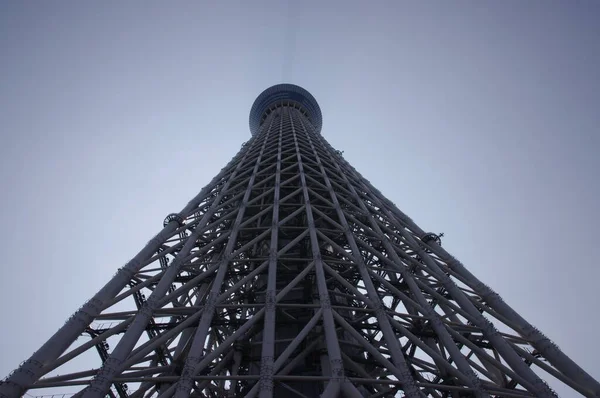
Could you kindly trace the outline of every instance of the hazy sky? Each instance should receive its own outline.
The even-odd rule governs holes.
[[[285,81],[303,86],[315,96],[323,111],[323,135],[367,178],[425,230],[445,233],[443,245],[598,380],[600,348],[597,344],[600,267],[598,195],[600,191],[600,1],[433,1],[429,2],[305,1],[50,2],[0,1],[0,182],[2,190],[0,252],[2,256],[0,340],[0,378],[29,356],[159,230],[166,215],[180,210],[231,158],[249,137],[248,112],[256,96],[268,86]]]

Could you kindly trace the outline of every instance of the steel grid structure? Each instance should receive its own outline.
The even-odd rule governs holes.
[[[168,215],[160,232],[38,350],[0,385],[0,397],[71,392],[77,397],[278,397],[444,397],[545,397],[556,396],[539,375],[549,374],[585,397],[600,396],[600,385],[441,247],[440,235],[424,232],[367,181],[321,135],[321,112],[313,96],[298,86],[283,84],[266,89],[256,100],[250,115],[251,138],[225,168],[179,213]]]

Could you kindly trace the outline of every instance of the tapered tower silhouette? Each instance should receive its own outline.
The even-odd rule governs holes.
[[[161,231],[37,351],[0,384],[0,397],[71,393],[78,397],[327,397],[549,397],[555,395],[543,380],[548,374],[583,396],[600,396],[599,384],[441,247],[441,235],[424,232],[368,182],[321,135],[322,118],[320,108],[311,94],[296,85],[282,84],[266,89],[256,100],[250,112],[251,139],[206,187],[179,212],[166,217]]]

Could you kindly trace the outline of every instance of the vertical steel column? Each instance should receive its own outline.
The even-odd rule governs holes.
[[[334,206],[348,243],[351,247],[353,260],[360,273],[368,293],[367,296],[371,302],[369,305],[375,310],[376,317],[382,330],[382,334],[390,348],[390,354],[395,365],[399,368],[402,377],[398,379],[403,384],[406,394],[424,396],[423,394],[417,387],[402,353],[398,338],[394,333],[388,320],[388,317],[385,311],[386,307],[377,293],[361,256],[357,245],[349,225],[338,201],[336,193],[332,186],[326,171],[317,152],[304,123],[300,120],[301,124],[316,161],[319,166],[320,171],[328,189],[329,194]]]
[[[463,355],[457,348],[452,339],[438,315],[429,304],[416,284],[411,274],[407,270],[402,261],[396,254],[394,249],[389,242],[373,218],[369,217],[369,222],[374,231],[378,234],[384,246],[397,267],[415,298],[420,305],[420,310],[426,318],[430,320],[432,327],[454,360],[460,370],[470,381],[469,385],[475,390],[477,396],[485,397],[489,396],[483,389],[480,381],[473,371]],[[352,194],[355,200],[366,214],[370,213],[354,188],[347,177],[339,167],[338,163],[330,152],[331,161],[335,164],[342,179],[346,182],[348,189]]]
[[[261,149],[256,161],[234,224],[231,235],[228,241],[224,252],[224,256],[220,263],[216,278],[213,282],[211,289],[206,302],[202,317],[198,326],[183,370],[180,379],[177,383],[175,394],[175,398],[188,398],[194,382],[193,379],[197,372],[196,367],[204,355],[203,353],[205,341],[215,311],[216,299],[220,292],[225,273],[229,265],[231,253],[237,240],[237,236],[239,233],[239,227],[242,221],[254,183],[258,169],[261,164],[262,157],[270,134],[270,129],[263,139]]]
[[[333,317],[330,298],[328,292],[314,220],[310,203],[310,198],[307,185],[306,178],[294,123],[294,119],[291,119],[292,127],[292,132],[296,149],[296,154],[303,192],[310,239],[313,258],[315,262],[316,279],[320,302],[323,310],[323,325],[325,333],[327,348],[330,360],[332,376],[329,386],[321,397],[324,398],[335,398],[340,390],[340,381],[344,376],[343,364],[341,356],[341,351],[337,337],[335,323]]]
[[[309,333],[315,326],[322,315],[322,309],[318,309],[317,311],[305,326],[280,355],[274,363],[273,366],[273,374],[279,371],[279,370],[283,364],[306,337]],[[256,383],[251,389],[245,396],[245,398],[254,398],[259,391],[261,386],[261,383]]]
[[[269,262],[267,278],[267,289],[265,297],[265,310],[262,344],[260,378],[260,398],[273,398],[273,377],[274,371],[273,366],[275,351],[275,337],[276,305],[275,300],[277,283],[278,251],[279,211],[281,172],[282,151],[283,117],[280,117],[280,123],[278,131],[277,160],[275,175],[275,184],[274,189],[271,234],[269,253]]]

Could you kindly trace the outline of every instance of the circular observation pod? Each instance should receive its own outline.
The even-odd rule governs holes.
[[[254,135],[258,133],[260,127],[270,113],[275,109],[281,106],[286,105],[297,107],[301,112],[305,114],[316,130],[320,133],[322,125],[322,116],[320,108],[314,97],[306,90],[296,85],[290,84],[279,84],[268,88],[261,93],[254,102],[250,111],[249,124],[251,134]]]

